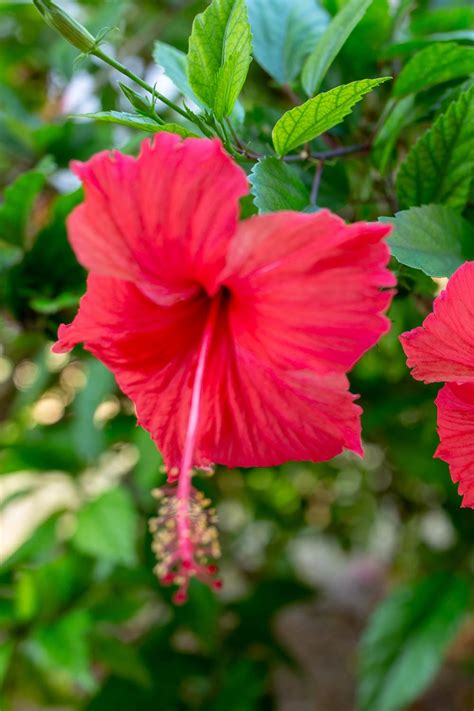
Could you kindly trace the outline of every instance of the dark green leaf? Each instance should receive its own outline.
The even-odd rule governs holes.
[[[339,123],[349,114],[353,106],[366,94],[382,83],[390,79],[390,77],[383,77],[375,79],[366,79],[339,86],[327,92],[318,95],[284,114],[274,127],[272,134],[275,149],[279,155],[283,155],[295,148],[315,138]]]
[[[453,102],[445,113],[439,116],[431,128],[414,145],[399,170],[396,185],[399,203],[402,208],[432,203],[446,204],[454,208],[461,209],[465,206],[473,177],[474,161],[474,87],[459,97],[457,101]]]
[[[412,57],[402,70],[394,86],[393,95],[399,97],[426,89],[432,86],[474,73],[474,48],[447,42],[445,43],[435,43],[423,49]]]
[[[462,580],[450,574],[439,574],[426,579],[414,585],[395,590],[378,608],[371,619],[362,641],[360,649],[361,664],[360,669],[359,704],[360,711],[397,711],[408,708],[409,704],[425,689],[440,667],[446,648],[453,638],[467,609],[469,597],[469,586]]]
[[[474,8],[468,5],[451,6],[447,6],[434,9],[430,11],[425,11],[417,15],[411,22],[410,29],[414,35],[463,30],[471,30],[474,26]]]
[[[253,168],[249,177],[249,181],[251,185],[251,192],[254,196],[254,202],[260,213],[272,212],[280,210],[303,210],[309,203],[309,191],[295,171],[282,161],[274,157],[268,157],[258,162]]]
[[[415,99],[412,95],[395,102],[392,98],[385,107],[389,112],[387,117],[382,116],[379,129],[374,139],[372,151],[372,158],[374,163],[383,175],[386,170],[398,139],[404,127],[410,123],[416,116]]]
[[[16,246],[24,246],[27,230],[28,219],[35,200],[44,186],[45,178],[44,174],[36,170],[32,170],[22,174],[4,190],[3,202],[0,206],[0,238],[4,241]]]
[[[260,65],[280,84],[290,83],[296,79],[300,72],[305,57],[312,49],[327,27],[329,18],[327,12],[311,0],[271,0],[247,0],[249,16],[252,31],[254,56]]]
[[[333,19],[328,27],[305,62],[302,75],[302,84],[308,96],[312,96],[319,88],[331,65],[351,33],[363,17],[372,0],[349,0]]]
[[[430,277],[450,277],[465,260],[474,257],[474,237],[470,224],[449,207],[437,205],[420,206],[396,213],[395,218],[380,218],[380,221],[393,224],[393,230],[388,240],[392,254],[403,264],[421,270]]]
[[[189,43],[188,64],[188,76],[191,87],[198,98],[215,113],[216,117],[221,120],[232,112],[246,78],[251,60],[251,33],[244,0],[214,0],[205,12],[195,18]]]
[[[137,532],[137,514],[130,496],[124,488],[113,488],[92,501],[79,511],[77,528],[74,534],[72,541],[77,550],[103,560],[126,565],[133,565],[136,561],[135,545]]]

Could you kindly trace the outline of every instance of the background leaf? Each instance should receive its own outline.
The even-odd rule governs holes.
[[[394,225],[388,241],[392,254],[403,264],[421,270],[430,277],[450,277],[465,260],[474,258],[474,237],[470,224],[449,207],[437,205],[420,206],[396,213],[395,218],[380,218],[380,221]]]
[[[197,97],[212,110],[220,121],[232,112],[246,78],[251,59],[251,33],[244,0],[214,0],[205,12],[195,18],[191,35],[189,39],[188,66],[188,76],[190,84]]]
[[[393,91],[393,95],[399,97],[412,93],[424,90],[432,86],[474,73],[474,47],[463,46],[453,43],[447,42],[445,43],[435,43],[423,49],[412,57],[410,61],[405,65],[396,82]]]
[[[259,161],[253,168],[249,177],[249,181],[251,185],[251,192],[254,196],[254,202],[260,213],[271,212],[279,210],[303,210],[309,203],[309,192],[305,185],[296,172],[282,161],[272,156]]]
[[[180,92],[187,98],[191,100],[198,105],[202,106],[201,102],[196,96],[189,83],[188,76],[188,59],[186,54],[173,46],[161,41],[156,41],[154,46],[153,57],[156,63],[163,68],[165,74],[169,77]]]
[[[414,585],[395,590],[376,610],[363,637],[360,650],[361,660],[359,697],[360,711],[396,711],[407,708],[408,704],[423,690],[439,669],[447,646],[453,638],[467,609],[469,598],[469,587],[463,580],[449,574],[437,574]]]
[[[473,178],[474,160],[474,86],[451,104],[447,111],[438,118],[430,129],[426,131],[412,148],[399,170],[396,185],[399,202],[401,207],[415,206],[432,203],[446,204],[454,208],[461,209],[465,206]]]
[[[272,134],[275,149],[279,155],[283,155],[306,142],[310,141],[339,123],[349,114],[353,106],[366,94],[382,83],[391,78],[389,76],[375,79],[366,79],[339,86],[327,92],[318,95],[284,114],[274,127]]]
[[[26,237],[28,219],[35,200],[44,186],[45,180],[44,174],[36,170],[31,170],[22,174],[5,189],[3,202],[0,206],[0,238],[11,245],[24,246]]]
[[[349,0],[332,20],[328,27],[305,62],[302,75],[302,84],[308,96],[312,96],[318,90],[332,63],[347,39],[364,15],[372,0]]]
[[[79,511],[76,530],[73,537],[73,544],[79,551],[106,561],[128,565],[136,564],[136,555],[135,546],[137,531],[137,512],[129,494],[125,489],[117,487],[106,492],[90,503]]]
[[[254,56],[258,63],[280,84],[292,83],[300,73],[305,56],[311,51],[315,43],[327,28],[329,17],[326,11],[313,0],[271,0],[247,0],[249,18],[252,30]]]

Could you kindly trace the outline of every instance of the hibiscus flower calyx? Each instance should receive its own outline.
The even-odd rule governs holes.
[[[190,579],[194,577],[216,590],[221,588],[221,581],[215,577],[218,572],[218,568],[214,561],[220,557],[220,547],[218,537],[216,510],[211,506],[211,500],[192,486],[189,497],[185,503],[179,497],[176,487],[166,486],[151,492],[158,501],[158,515],[148,523],[153,537],[152,549],[158,561],[154,571],[163,585],[179,585],[173,599],[175,603],[182,604],[186,601]],[[186,518],[188,523],[187,534],[184,540],[180,534],[178,524],[179,514],[184,504],[186,508]]]

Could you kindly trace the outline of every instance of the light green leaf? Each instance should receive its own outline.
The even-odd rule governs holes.
[[[251,60],[251,33],[244,0],[213,0],[210,6],[202,13],[195,18],[189,42],[188,63],[188,76],[191,87],[198,98],[215,113],[217,119],[221,120],[230,114],[236,102],[246,78]]]
[[[253,38],[253,48],[256,61],[280,84],[290,83],[296,79],[300,72],[305,58],[326,29],[329,21],[329,14],[313,0],[271,0],[247,0],[249,17]]]
[[[312,96],[319,88],[329,68],[353,30],[360,21],[373,0],[349,0],[332,20],[329,26],[317,43],[304,65],[302,76],[302,84],[308,96]]]
[[[196,136],[196,134],[177,124],[173,123],[160,124],[150,118],[136,114],[114,111],[106,111],[102,112],[82,114],[73,116],[73,118],[86,118],[101,122],[112,123],[122,125],[152,133],[158,133],[164,131],[174,133],[183,137],[187,137]]]
[[[445,204],[457,209],[462,209],[466,204],[474,172],[474,86],[451,104],[446,112],[439,116],[431,128],[422,135],[412,148],[401,166],[397,177],[396,186],[399,203],[402,208],[433,203]]]
[[[411,702],[423,691],[433,678],[441,665],[446,648],[452,640],[468,607],[469,587],[465,581],[449,574],[438,574],[412,585],[397,589],[377,608],[364,635],[360,649],[360,659],[359,710],[364,711],[400,711],[408,708]]]
[[[438,205],[429,205],[398,212],[393,218],[381,217],[380,222],[392,224],[393,230],[388,241],[392,253],[400,263],[421,270],[430,277],[450,277],[465,260],[474,258],[474,237],[470,224],[449,207]]]
[[[137,530],[137,514],[129,494],[124,488],[115,488],[108,491],[82,508],[78,514],[78,525],[72,539],[73,544],[79,551],[103,560],[126,565],[133,565],[136,561],[136,555],[135,546]]]
[[[394,86],[393,95],[400,97],[426,89],[432,86],[474,73],[474,48],[448,42],[444,43],[440,42],[432,44],[414,55],[402,70]]]
[[[178,49],[166,43],[160,41],[156,41],[154,46],[153,57],[156,63],[163,68],[164,72],[175,85],[182,95],[197,104],[203,106],[196,96],[191,87],[188,80],[188,59],[186,54]]]
[[[284,114],[274,127],[272,135],[275,149],[279,155],[283,155],[295,148],[315,138],[339,123],[349,114],[353,106],[366,94],[382,83],[390,79],[390,77],[383,77],[375,79],[366,79],[339,86],[327,92],[320,94]]]
[[[303,210],[309,203],[309,192],[304,184],[295,171],[283,162],[275,157],[268,157],[258,162],[254,167],[249,177],[249,181],[251,185],[251,192],[254,196],[254,202],[260,213],[272,212],[280,210]]]
[[[21,174],[4,191],[3,202],[0,206],[0,240],[19,247],[23,246],[26,238],[28,221],[33,205],[45,182],[45,177],[43,173],[37,170],[32,170]]]

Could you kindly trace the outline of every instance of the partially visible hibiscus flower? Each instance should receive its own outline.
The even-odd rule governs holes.
[[[436,400],[438,411],[438,429],[440,444],[435,455],[449,464],[451,476],[463,498],[463,507],[474,507],[474,262],[467,262],[456,271],[449,281],[447,287],[434,302],[433,312],[425,320],[422,326],[404,334],[400,338],[407,357],[407,364],[412,370],[413,377],[426,383],[441,382],[446,383],[440,391]]]
[[[193,468],[222,464],[231,467],[273,466],[289,460],[328,460],[346,448],[361,454],[360,411],[348,389],[347,371],[390,327],[384,313],[392,297],[393,276],[386,268],[390,253],[383,239],[391,228],[380,224],[359,223],[348,225],[325,209],[313,215],[286,211],[239,221],[239,199],[249,191],[245,174],[230,158],[217,140],[182,139],[164,132],[151,141],[145,140],[138,159],[115,152],[98,154],[86,163],[73,163],[73,170],[85,184],[85,202],[74,210],[68,221],[69,239],[79,260],[89,271],[87,290],[73,324],[60,327],[56,352],[67,351],[80,342],[113,371],[120,387],[135,403],[139,423],[149,431],[163,455],[171,483],[162,499],[155,550],[161,560],[156,571],[165,582],[179,584],[178,601],[185,600],[189,578],[193,575],[209,582],[216,569],[208,560],[217,550],[213,517],[191,482]]]

